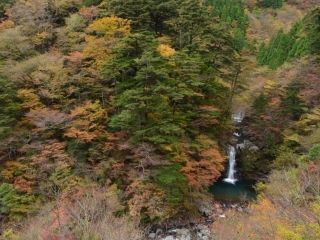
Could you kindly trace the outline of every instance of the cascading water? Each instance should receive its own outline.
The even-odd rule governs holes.
[[[232,118],[234,122],[239,123],[241,123],[244,117],[244,112],[240,111],[241,112],[238,112],[234,114],[232,114]]]
[[[226,177],[223,181],[233,184],[236,184],[234,183],[238,180],[235,177],[235,172],[236,172],[235,168],[236,162],[236,150],[234,146],[229,146],[229,166],[227,178]]]
[[[214,196],[216,200],[227,202],[237,202],[242,201],[245,199],[255,199],[256,195],[255,191],[252,187],[254,183],[250,181],[243,179],[239,175],[237,179],[236,159],[237,151],[239,145],[243,144],[244,138],[242,131],[241,124],[243,120],[245,115],[243,111],[239,111],[231,115],[232,119],[237,130],[234,131],[232,139],[230,140],[231,144],[228,149],[229,159],[228,171],[226,176],[221,178],[210,187],[210,191]]]
[[[235,178],[236,168],[235,170],[236,162],[236,148],[233,146],[229,146],[229,166],[227,178],[223,179],[223,181],[228,183],[235,184],[235,182],[238,180]],[[242,112],[237,112],[239,113],[232,114],[232,118],[235,123],[241,123],[244,117],[244,113]],[[234,132],[233,135],[237,137],[240,137],[240,133],[236,132]]]

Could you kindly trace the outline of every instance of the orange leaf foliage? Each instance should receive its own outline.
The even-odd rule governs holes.
[[[193,189],[199,190],[203,190],[212,184],[216,180],[221,176],[221,172],[224,168],[223,161],[224,163],[224,158],[218,150],[214,148],[203,150],[200,154],[200,160],[196,161],[194,160],[190,160],[186,163],[185,167],[183,167],[181,171],[186,175],[188,182],[189,186]]]
[[[64,136],[71,138],[77,139],[79,141],[86,142],[90,142],[97,138],[100,135],[105,133],[104,129],[100,125],[105,122],[107,114],[105,109],[101,106],[99,102],[94,103],[87,101],[82,105],[75,108],[71,111],[70,115],[72,119],[70,126],[66,131]]]
[[[44,167],[45,163],[59,162],[63,162],[68,163],[71,165],[75,164],[73,160],[65,151],[66,144],[62,142],[50,141],[43,145],[39,153],[32,156],[31,159],[34,165],[38,165]]]
[[[128,201],[130,215],[134,217],[141,217],[142,214],[147,214],[150,218],[154,218],[158,217],[162,219],[167,215],[169,210],[167,206],[165,206],[164,201],[165,193],[154,186],[150,183],[147,183],[140,180],[136,180],[128,187],[127,192],[132,198]]]
[[[16,189],[21,192],[32,193],[32,188],[33,182],[29,181],[24,178],[20,176],[16,178],[13,185],[14,185],[15,189]]]
[[[79,13],[81,16],[89,21],[91,21],[98,16],[99,12],[99,9],[95,6],[91,6],[89,7],[84,7],[80,9]]]

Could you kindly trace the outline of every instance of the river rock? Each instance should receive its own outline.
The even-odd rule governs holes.
[[[200,240],[212,240],[211,232],[208,226],[204,225],[198,225],[197,228],[197,233],[196,237],[198,237],[195,239]]]
[[[241,150],[246,149],[247,149],[254,152],[254,151],[258,151],[260,149],[257,146],[250,141],[248,140],[244,140],[243,143],[240,143],[236,145],[236,148]]]
[[[213,212],[213,211],[212,207],[208,204],[201,204],[198,208],[199,212],[203,215],[207,217],[212,216]]]
[[[166,236],[166,237],[159,239],[162,240],[176,240],[176,238],[172,236]]]
[[[148,235],[149,239],[155,239],[156,235],[156,233],[151,233]]]

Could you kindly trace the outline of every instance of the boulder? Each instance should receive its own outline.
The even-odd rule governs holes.
[[[171,236],[167,236],[165,237],[160,239],[163,240],[177,240],[175,237]]]
[[[150,233],[148,237],[150,238],[148,239],[155,239],[156,237],[156,233]]]

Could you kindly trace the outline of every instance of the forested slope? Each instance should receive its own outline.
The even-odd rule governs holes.
[[[98,239],[119,240],[144,239],[153,227],[202,222],[202,208],[211,204],[214,197],[207,190],[223,174],[226,163],[225,151],[233,128],[231,118],[232,108],[239,107],[247,109],[243,133],[258,146],[259,152],[242,150],[238,164],[241,175],[256,182],[256,189],[259,194],[257,201],[248,205],[247,212],[229,211],[212,225],[212,231],[217,239],[317,239],[319,235],[319,148],[320,66],[319,62],[320,24],[320,12],[317,1],[249,0],[162,0],[5,0],[0,3],[0,229],[1,239]],[[235,231],[225,231],[226,227]]]
[[[229,109],[232,82],[239,71],[238,54],[239,44],[233,40],[231,26],[224,24],[212,7],[202,1],[181,0],[151,1],[81,1],[16,0],[1,6],[0,45],[1,70],[0,74],[1,124],[1,183],[0,190],[1,218],[5,226],[22,220],[37,213],[45,203],[52,202],[48,207],[53,212],[57,209],[68,215],[57,227],[58,232],[79,238],[103,234],[97,230],[81,228],[67,206],[79,199],[86,198],[87,194],[112,190],[120,204],[112,210],[120,215],[130,215],[138,223],[160,222],[178,215],[189,215],[197,210],[196,200],[207,195],[206,188],[219,177],[224,167],[224,154],[221,147],[222,136],[229,127]],[[42,234],[54,235],[55,228],[51,226]],[[94,199],[108,208],[107,198]],[[71,231],[63,230],[65,224],[75,224]]]

